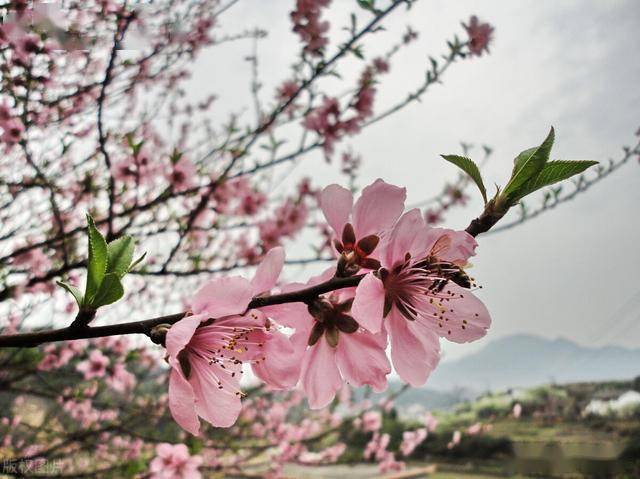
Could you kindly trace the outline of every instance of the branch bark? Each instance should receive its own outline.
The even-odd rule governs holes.
[[[184,311],[179,313],[144,320],[104,326],[71,327],[27,333],[0,336],[0,347],[35,347],[44,343],[72,340],[132,334],[142,334],[149,335],[154,327],[163,324],[173,324],[186,316],[188,312]],[[253,298],[249,304],[248,309],[292,302],[307,302],[321,294],[340,289],[356,286],[365,275],[358,275],[346,278],[333,278],[323,283],[296,291],[268,296],[258,296]]]

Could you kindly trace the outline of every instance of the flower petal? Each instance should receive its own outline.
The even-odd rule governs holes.
[[[350,191],[336,184],[332,184],[323,189],[320,195],[319,203],[326,220],[334,231],[336,236],[339,238],[345,225],[349,220],[353,204],[353,197]]]
[[[264,346],[264,360],[252,364],[252,368],[255,374],[263,381],[271,387],[275,389],[289,389],[296,385],[299,380],[303,350],[296,349],[288,337],[279,331],[274,331],[272,335],[266,342]]]
[[[436,367],[439,360],[439,342],[436,334],[422,331],[419,339],[410,328],[407,320],[394,307],[386,320],[386,324],[391,337],[391,356],[394,367],[399,377],[412,386],[417,387],[424,384],[432,370]]]
[[[193,316],[188,316],[173,324],[167,333],[165,341],[166,349],[170,357],[175,359],[181,351],[191,340],[197,328],[205,317],[201,315],[191,315]]]
[[[293,303],[286,303],[259,308],[268,317],[273,319],[280,325],[295,329],[298,331],[310,330],[313,325],[314,320],[309,313],[307,305],[300,302]]]
[[[336,352],[336,360],[343,377],[352,385],[358,387],[369,384],[377,392],[383,392],[387,387],[387,376],[391,371],[391,366],[385,352],[386,338],[386,332],[375,336],[383,337],[382,340],[367,332],[358,332],[353,334],[341,334]]]
[[[382,326],[385,292],[383,283],[370,272],[360,282],[356,289],[354,301],[351,310],[351,314],[356,321],[364,328],[373,333],[379,333]]]
[[[237,276],[212,279],[203,285],[196,293],[192,301],[191,306],[192,311],[196,314],[205,313],[211,318],[218,318],[230,315],[244,313],[248,305],[252,298],[254,289],[251,283],[247,279]]]
[[[193,389],[189,383],[176,368],[172,368],[170,375],[169,386],[169,407],[174,420],[184,429],[192,434],[197,436],[199,433],[200,424],[195,407],[195,397]]]
[[[196,399],[196,410],[198,415],[216,427],[230,427],[235,423],[241,410],[241,401],[239,393],[239,386],[236,380],[232,380],[228,377],[224,378],[214,375],[213,369],[206,360],[194,360],[192,364],[192,374],[189,381],[193,388]],[[222,389],[217,381],[222,379]]]
[[[482,301],[475,296],[469,291],[451,282],[446,285],[446,290],[454,294],[446,305],[451,309],[444,315],[448,319],[444,328],[437,328],[436,332],[441,336],[451,341],[458,343],[462,343],[474,341],[485,336],[491,322],[490,314]]]
[[[464,231],[458,231],[442,228],[428,228],[427,250],[431,251],[436,246],[434,253],[438,258],[447,261],[463,266],[467,263],[470,257],[475,255],[475,250],[478,244],[474,238]]]
[[[357,238],[361,238],[371,234],[375,234],[380,235],[381,232],[392,227],[404,210],[404,203],[406,196],[406,189],[391,185],[378,178],[374,183],[364,188],[359,198],[356,202],[353,211],[353,224]]]
[[[303,360],[301,375],[302,385],[307,395],[310,409],[319,409],[328,405],[333,399],[336,393],[342,386],[343,381],[336,364],[335,353],[335,349],[330,347],[323,335],[315,346],[308,349]]]
[[[407,253],[414,255],[424,252],[422,240],[426,233],[425,224],[422,215],[418,209],[413,209],[403,214],[393,228],[383,247],[385,258],[385,266],[390,268],[398,261],[402,261]]]
[[[285,253],[283,247],[276,247],[269,250],[259,265],[251,282],[253,289],[253,294],[259,294],[271,290],[275,285],[283,268],[285,257]]]

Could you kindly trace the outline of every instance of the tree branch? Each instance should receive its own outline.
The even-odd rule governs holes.
[[[51,330],[0,336],[0,347],[35,347],[43,343],[72,340],[132,334],[142,334],[149,335],[154,327],[163,324],[173,324],[186,316],[188,312],[184,312],[143,320],[111,325],[79,328],[69,327]],[[323,283],[296,291],[268,296],[255,296],[249,304],[248,309],[256,308],[292,302],[307,302],[321,294],[340,289],[356,286],[365,275],[358,275],[345,278],[333,278]]]

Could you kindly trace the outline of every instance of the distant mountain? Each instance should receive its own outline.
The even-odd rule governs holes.
[[[444,391],[459,390],[483,392],[489,390],[498,390],[514,387],[528,387],[553,382],[560,383],[590,381],[602,381],[620,379],[630,379],[640,375],[640,348],[634,349],[612,346],[598,348],[584,347],[565,339],[549,339],[525,334],[505,337],[494,341],[478,352],[457,360],[442,362],[427,382],[426,388]]]

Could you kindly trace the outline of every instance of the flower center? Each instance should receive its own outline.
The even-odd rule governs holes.
[[[357,240],[353,226],[349,223],[346,223],[343,229],[341,241],[334,238],[334,246],[340,254],[337,270],[337,276],[346,277],[357,273],[361,267],[374,270],[380,268],[380,261],[369,257],[377,247],[380,239],[377,235],[373,234],[369,235]]]
[[[383,283],[385,291],[383,317],[387,317],[394,305],[407,320],[414,321],[419,317],[430,315],[445,321],[445,313],[450,310],[443,304],[459,295],[445,288],[450,281],[464,288],[469,289],[475,284],[462,268],[450,262],[440,260],[434,256],[429,256],[417,261],[413,260],[408,252],[404,260],[396,263],[392,269],[381,268],[375,273]]]
[[[353,317],[347,314],[350,310],[353,302],[353,299],[340,303],[333,302],[325,298],[320,297],[316,299],[308,305],[309,313],[315,318],[315,323],[311,331],[308,341],[309,346],[315,345],[324,334],[328,343],[332,347],[337,347],[340,333],[350,334],[354,333],[358,330],[359,325]]]

